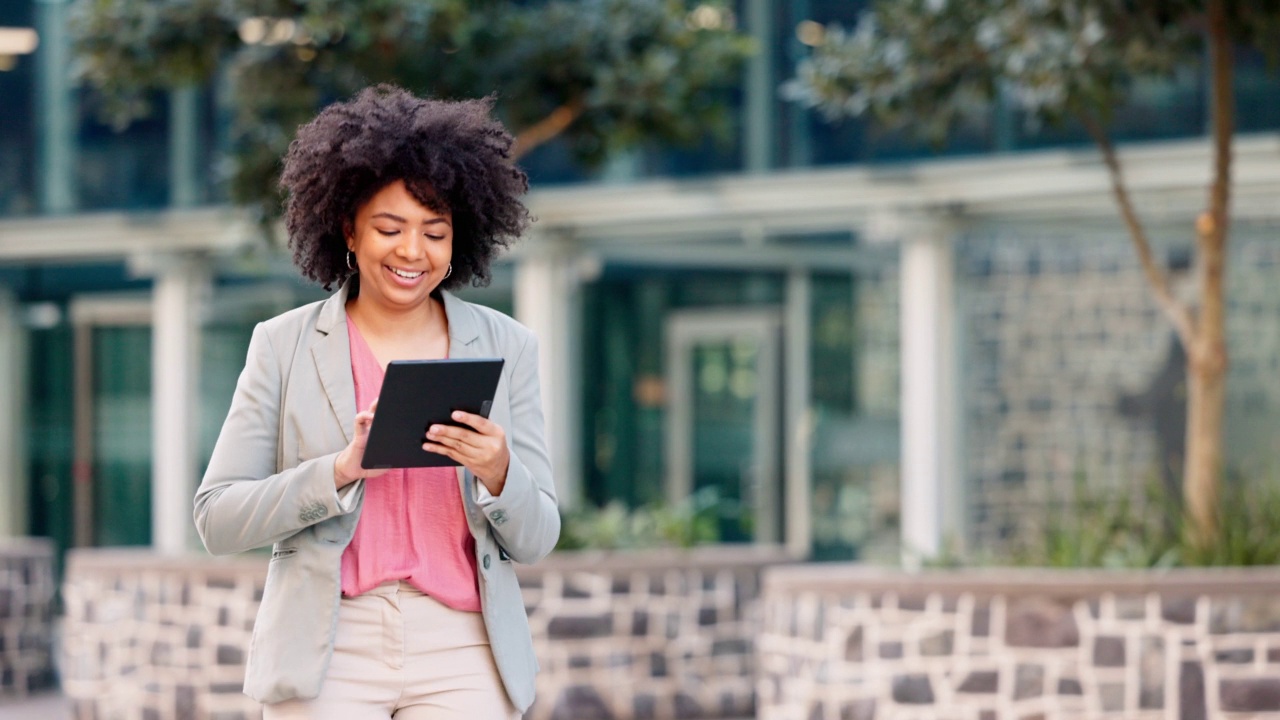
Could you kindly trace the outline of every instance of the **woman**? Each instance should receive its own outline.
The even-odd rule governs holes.
[[[425,101],[397,88],[380,86],[328,107],[300,130],[284,161],[281,185],[288,193],[286,220],[294,261],[304,276],[340,291],[327,300],[282,314],[256,327],[229,412],[195,500],[195,522],[208,551],[221,555],[274,544],[247,663],[245,693],[264,703],[264,717],[427,720],[438,718],[515,718],[532,704],[536,666],[523,601],[510,561],[532,563],[549,553],[559,536],[559,521],[539,398],[536,340],[529,331],[500,313],[461,301],[446,290],[489,279],[490,261],[528,226],[529,214],[520,201],[528,178],[508,161],[512,138],[490,115],[491,101]],[[489,418],[457,413],[463,428],[432,426],[423,448],[452,457],[461,467],[367,471],[361,461],[385,367],[392,360],[501,356],[506,361]]]

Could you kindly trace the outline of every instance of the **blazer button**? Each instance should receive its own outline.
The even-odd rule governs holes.
[[[487,571],[490,567],[491,562],[489,554],[485,554],[482,560],[483,568]]]

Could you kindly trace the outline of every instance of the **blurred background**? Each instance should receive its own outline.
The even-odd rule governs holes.
[[[770,683],[769,647],[754,640],[804,625],[766,591],[851,574],[833,591],[852,597],[900,589],[920,568],[1130,568],[1280,564],[1280,6],[1271,0],[1117,4],[906,0],[4,0],[0,2],[0,699],[60,686],[83,717],[247,717],[236,693],[263,557],[205,560],[191,525],[191,499],[228,408],[254,323],[326,295],[293,270],[274,184],[279,159],[298,124],[371,82],[396,82],[420,94],[496,97],[496,111],[515,135],[538,222],[494,271],[493,283],[460,294],[513,315],[541,338],[543,398],[565,525],[560,552],[527,577],[540,653],[546,650],[540,712],[558,717],[892,717],[895,704],[925,706],[955,698],[969,675],[938,666],[925,678],[882,670],[842,677],[846,695],[798,699]],[[1037,676],[992,659],[996,682],[955,716],[1068,716],[1075,701],[1131,718],[1190,703],[1209,715],[1280,709],[1273,685],[1247,683],[1280,673],[1278,608],[1255,612],[1242,702],[1200,664],[1197,701],[1179,664],[1155,691],[1122,669],[1153,662],[1137,639],[1116,666],[1095,645],[1078,652],[1122,679],[1045,664]],[[628,637],[656,636],[633,661],[584,647],[609,635],[600,625],[555,623],[568,617],[630,617],[641,606],[637,577],[667,577],[655,595],[727,592],[729,609],[698,615],[685,633],[632,627]],[[732,623],[721,635],[656,666],[678,637]],[[573,600],[599,593],[640,603],[625,610],[574,610]],[[1239,580],[1247,597],[1274,593],[1275,573]],[[854,627],[823,619],[815,627],[842,627],[840,662],[851,662]],[[725,675],[709,696],[672,679]],[[1198,597],[1214,582],[1177,581],[1172,596]],[[1064,596],[1044,580],[1071,620],[1083,580]],[[920,630],[883,658],[912,660]],[[1213,173],[1234,141],[1231,182]],[[562,679],[574,667],[600,672],[591,684]],[[1209,187],[1231,188],[1231,204],[1215,204]]]

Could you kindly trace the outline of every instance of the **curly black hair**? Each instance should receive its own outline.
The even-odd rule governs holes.
[[[403,89],[388,84],[363,89],[350,101],[331,104],[298,131],[285,157],[280,186],[287,194],[285,220],[294,262],[304,276],[330,289],[354,273],[347,267],[345,238],[358,208],[385,186],[400,179],[415,199],[436,212],[450,211],[453,221],[452,273],[439,286],[448,290],[468,284],[485,285],[490,281],[490,265],[501,248],[507,248],[528,227],[531,217],[520,198],[528,189],[527,175],[510,161],[513,138],[492,116],[493,98],[453,101],[420,98]]]

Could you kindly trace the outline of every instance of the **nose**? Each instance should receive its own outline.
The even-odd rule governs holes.
[[[401,234],[402,242],[397,246],[396,253],[407,261],[416,261],[426,257],[427,241],[424,233],[410,231]]]

